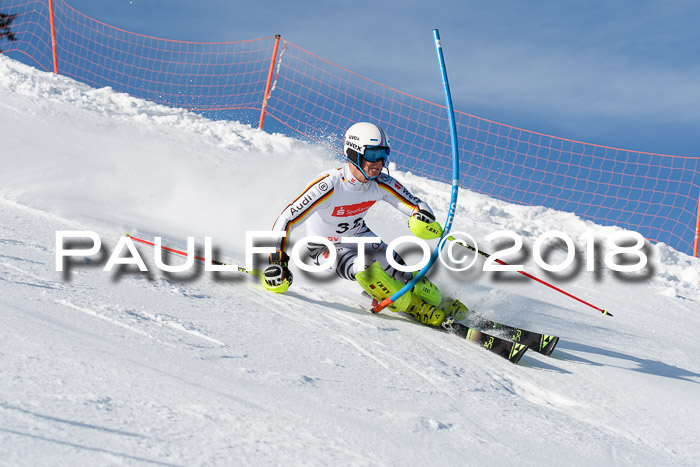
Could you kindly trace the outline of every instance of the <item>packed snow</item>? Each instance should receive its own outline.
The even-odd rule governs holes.
[[[125,232],[151,241],[161,235],[166,246],[184,250],[191,235],[200,249],[210,236],[219,260],[244,265],[246,231],[268,231],[279,212],[322,170],[343,163],[332,151],[235,122],[209,120],[183,110],[168,108],[36,70],[0,55],[0,310],[0,465],[501,465],[505,463],[571,465],[700,465],[700,344],[700,262],[663,244],[647,244],[642,251],[650,263],[637,273],[614,273],[604,263],[605,241],[620,229],[587,223],[569,213],[505,203],[462,189],[452,231],[470,233],[487,252],[507,248],[508,240],[491,244],[483,240],[493,232],[508,230],[524,240],[522,251],[502,258],[615,315],[611,317],[516,273],[484,272],[481,256],[469,271],[456,273],[439,264],[429,275],[447,296],[459,297],[472,309],[495,320],[562,337],[551,358],[529,351],[517,366],[474,344],[417,324],[407,316],[387,311],[374,315],[356,283],[294,269],[294,285],[283,296],[266,292],[255,277],[239,272],[210,273],[199,264],[183,273],[165,273],[156,268],[152,247],[136,245],[149,271],[130,266],[102,270]],[[559,274],[545,272],[533,261],[533,244],[552,229],[566,233],[576,244],[576,263]],[[391,174],[446,219],[451,187],[402,171],[398,155]],[[56,271],[57,231],[95,231],[103,246],[98,254],[64,259],[64,271]],[[404,216],[388,206],[375,205],[366,221],[386,241],[409,233]],[[557,265],[567,254],[561,241],[547,243],[547,262]],[[597,239],[595,262],[587,263],[586,234]],[[184,258],[163,256],[171,264],[184,264]],[[420,253],[409,247],[403,252],[409,260]],[[304,238],[303,227],[292,238]]]

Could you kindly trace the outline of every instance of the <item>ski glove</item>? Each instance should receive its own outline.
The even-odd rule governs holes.
[[[412,215],[412,217],[414,217],[420,221],[425,223],[430,224],[436,221],[435,216],[430,212],[426,210],[422,209]]]
[[[270,254],[270,265],[265,268],[263,272],[263,277],[261,278],[266,289],[276,293],[283,293],[287,291],[293,280],[293,276],[288,267],[289,256],[284,252],[279,250],[274,253]]]
[[[409,216],[408,225],[413,234],[422,239],[427,240],[441,237],[443,231],[441,226],[435,219],[433,214],[426,210],[419,210],[410,217]]]

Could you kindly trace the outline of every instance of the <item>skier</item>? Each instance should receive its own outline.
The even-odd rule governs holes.
[[[329,170],[318,175],[296,199],[286,207],[274,223],[273,231],[285,232],[286,236],[278,240],[275,253],[270,255],[270,264],[264,270],[263,286],[276,293],[284,293],[291,285],[293,277],[288,267],[289,256],[285,253],[291,231],[301,223],[305,223],[308,235],[328,238],[337,252],[337,260],[327,268],[342,278],[357,281],[374,300],[379,301],[392,295],[413,278],[412,272],[402,272],[391,266],[386,257],[387,244],[382,241],[364,244],[341,242],[343,237],[377,237],[364,223],[364,215],[376,201],[386,201],[409,217],[409,226],[413,233],[424,239],[441,237],[442,230],[428,205],[413,195],[395,179],[381,170],[387,166],[390,153],[390,144],[383,129],[371,123],[361,122],[351,126],[344,135],[344,156],[347,162],[343,167]],[[408,312],[424,324],[439,326],[449,317],[458,321],[466,315],[468,309],[457,300],[443,300],[440,291],[427,278],[423,278],[416,286],[388,307],[393,311]],[[313,264],[320,265],[330,254],[325,244],[309,242],[306,247]],[[358,248],[364,248],[365,269],[359,271]],[[405,264],[395,251],[392,258],[399,264]]]

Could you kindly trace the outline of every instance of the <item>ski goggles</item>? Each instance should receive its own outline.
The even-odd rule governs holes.
[[[386,164],[390,154],[390,148],[383,146],[376,146],[372,147],[366,147],[363,155],[362,155],[365,160],[369,162],[376,162],[381,159]]]

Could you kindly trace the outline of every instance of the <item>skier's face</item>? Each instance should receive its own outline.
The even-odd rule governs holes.
[[[368,160],[363,159],[361,165],[361,166],[364,171],[370,178],[374,178],[378,176],[381,172],[384,166],[384,160],[380,159],[374,162],[366,161]]]

